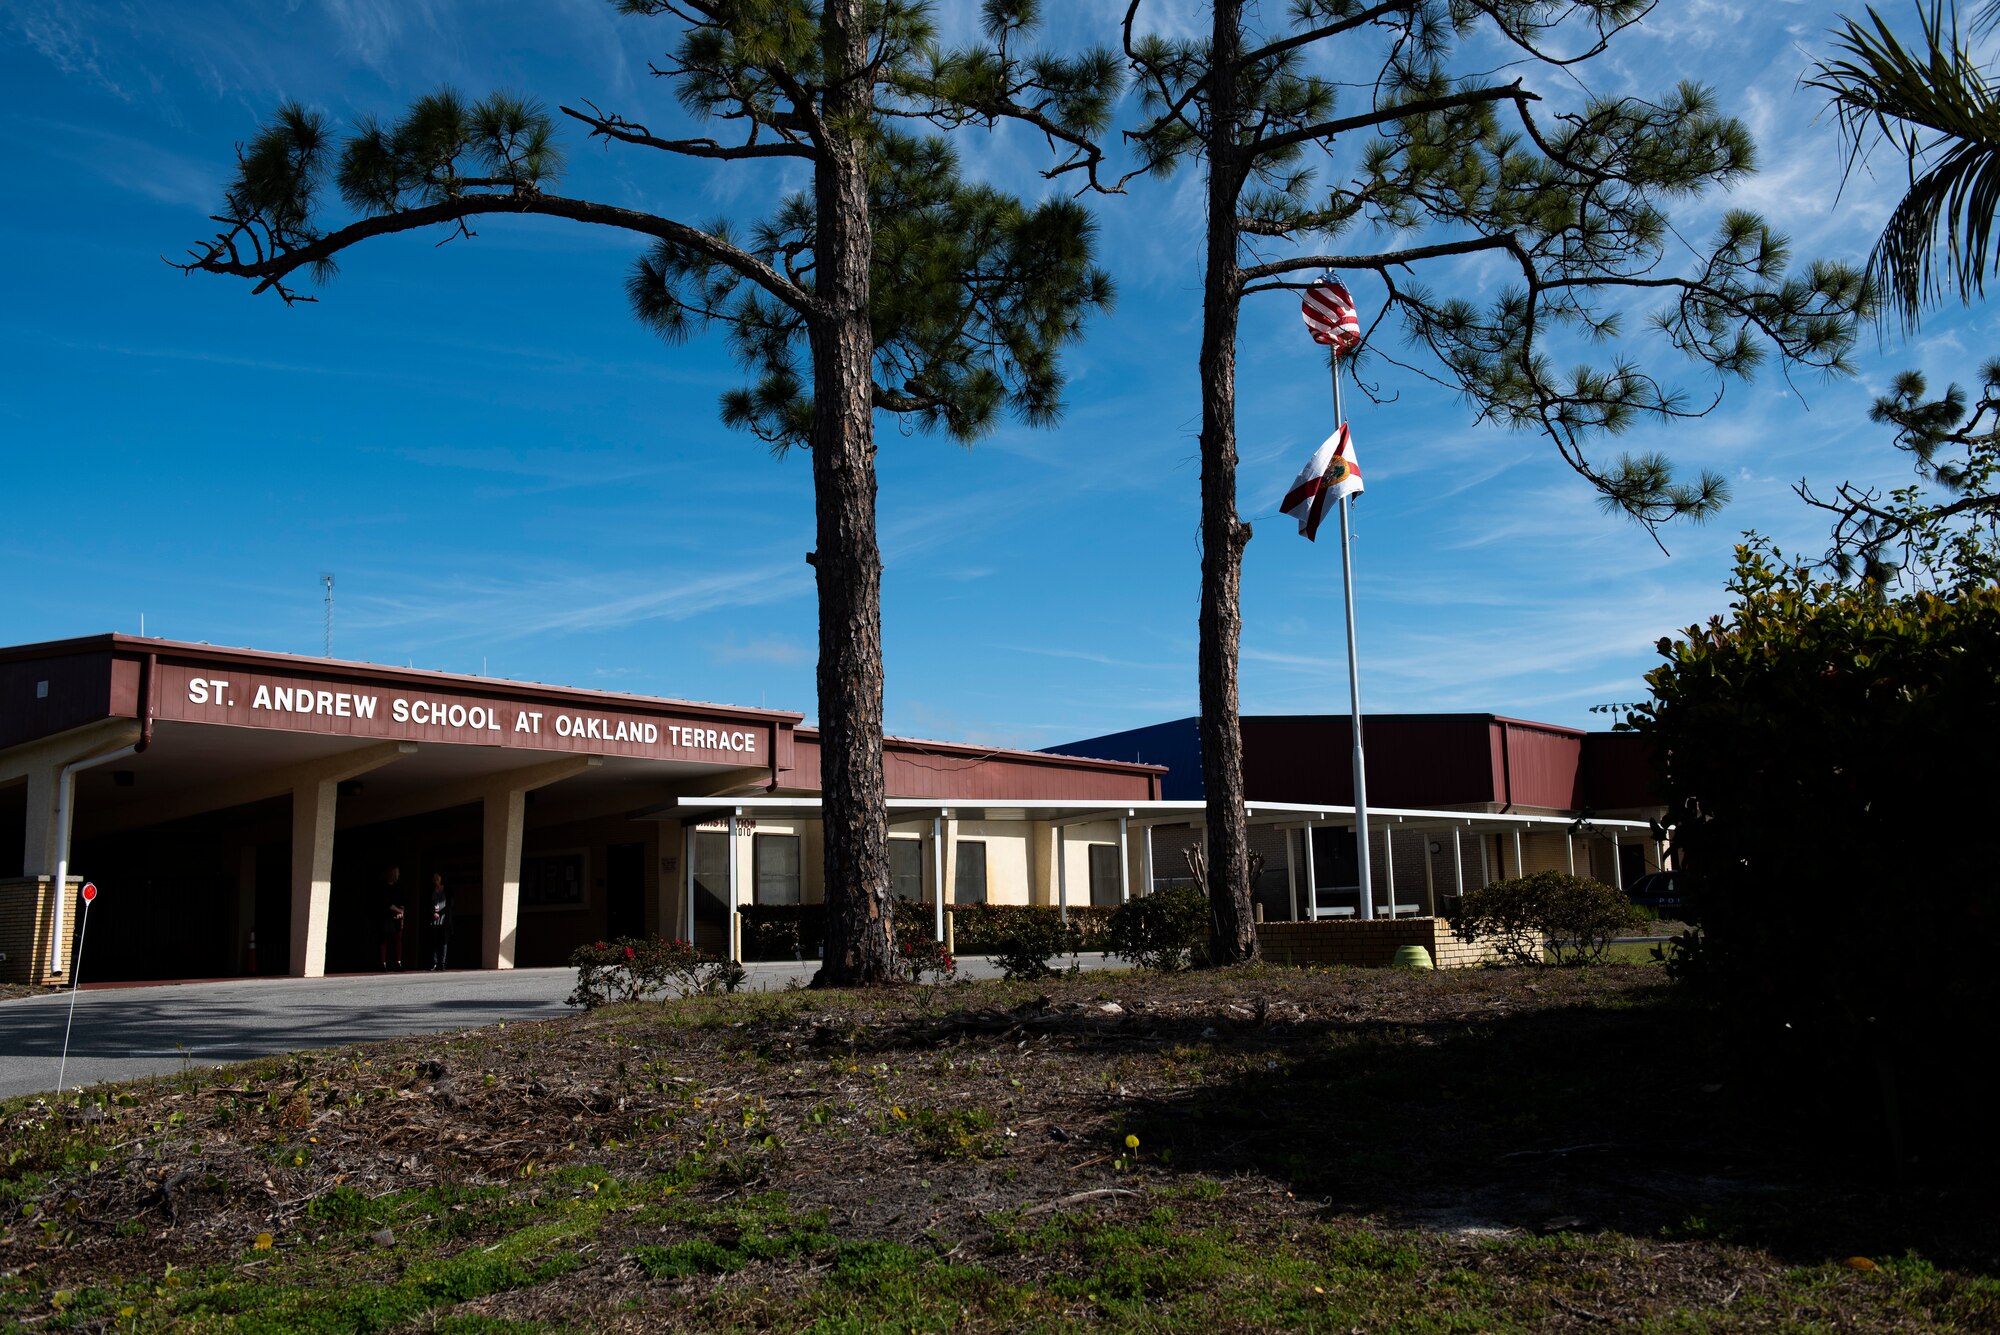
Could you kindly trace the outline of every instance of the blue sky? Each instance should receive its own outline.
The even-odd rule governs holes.
[[[491,220],[472,241],[407,236],[351,251],[319,304],[289,308],[234,281],[181,275],[160,262],[201,239],[240,142],[280,99],[296,98],[340,120],[393,112],[437,84],[597,103],[661,125],[676,116],[668,90],[645,72],[669,25],[619,17],[597,0],[294,0],[290,3],[15,0],[0,12],[0,108],[17,160],[0,185],[7,270],[0,307],[0,488],[11,520],[0,534],[0,644],[124,630],[311,654],[322,646],[321,571],[335,571],[337,657],[815,712],[809,460],[778,458],[716,421],[717,394],[740,381],[717,338],[666,348],[629,318],[619,286],[635,242],[540,220]],[[883,424],[880,462],[890,731],[1031,748],[1195,712],[1199,180],[1192,173],[1099,206],[1103,253],[1121,297],[1070,358],[1070,407],[1058,430],[1007,427],[970,451]],[[1606,517],[1541,437],[1474,428],[1462,403],[1419,379],[1382,367],[1383,404],[1348,404],[1369,487],[1355,526],[1365,709],[1373,711],[1485,710],[1586,725],[1591,704],[1639,698],[1657,639],[1721,609],[1730,548],[1747,527],[1817,553],[1825,526],[1790,494],[1797,478],[1904,480],[1865,408],[1899,368],[1967,379],[1992,343],[1990,316],[1951,311],[1911,344],[1866,342],[1855,381],[1762,374],[1698,423],[1641,428],[1619,443],[1727,475],[1736,501],[1711,525],[1668,532],[1669,556],[1631,522]],[[1765,170],[1734,193],[1676,217],[1696,237],[1725,203],[1763,209],[1808,257],[1860,258],[1893,195],[1894,170],[1840,184],[1840,145],[1816,98],[1795,87],[1837,12],[1832,4],[1673,2],[1580,74],[1597,92],[1661,92],[1677,78],[1707,80],[1757,137]],[[1241,372],[1242,511],[1257,525],[1244,570],[1243,705],[1247,713],[1345,710],[1338,544],[1305,544],[1274,508],[1296,469],[1331,424],[1325,375],[1288,296],[1246,307]],[[564,131],[573,158],[564,190],[692,219],[753,218],[797,169],[687,164],[632,148],[610,153]],[[1034,194],[1038,144],[1008,135],[961,141],[974,171]],[[1054,36],[1112,40],[1119,3],[1063,5]],[[1624,350],[1701,394],[1709,382],[1637,334]],[[1503,271],[1470,263],[1430,281],[1479,296]],[[1198,6],[1178,0],[1154,11],[1165,28],[1196,22]],[[948,29],[977,7],[947,0]],[[1375,288],[1354,283],[1366,317]]]

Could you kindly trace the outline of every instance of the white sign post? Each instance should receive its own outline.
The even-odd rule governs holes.
[[[73,1022],[77,990],[80,984],[81,964],[90,908],[99,891],[93,882],[85,882],[80,891],[83,908],[79,922],[76,948],[71,963],[70,980],[71,1001],[68,1011],[56,1094],[61,1097],[66,1077],[67,1055]]]

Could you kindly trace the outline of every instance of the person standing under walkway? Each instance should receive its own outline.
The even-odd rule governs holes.
[[[451,898],[442,873],[433,871],[432,878],[430,923],[429,928],[431,971],[443,970],[447,965],[451,926]]]
[[[402,951],[405,916],[404,893],[400,888],[400,867],[390,866],[385,873],[385,888],[380,943],[380,965],[383,970],[401,970],[403,966]]]

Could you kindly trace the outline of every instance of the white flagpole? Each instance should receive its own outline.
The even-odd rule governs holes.
[[[1352,756],[1357,858],[1360,887],[1360,916],[1365,920],[1374,918],[1371,860],[1365,780],[1362,717],[1360,701],[1349,517],[1349,495],[1339,497],[1339,506],[1347,646],[1350,681],[1350,702],[1353,749]],[[1336,348],[1332,360],[1336,432],[1345,421]]]

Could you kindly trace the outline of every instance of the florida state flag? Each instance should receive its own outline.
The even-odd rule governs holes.
[[[1327,509],[1343,497],[1363,493],[1364,485],[1355,460],[1348,424],[1343,424],[1317,448],[1290,488],[1281,507],[1282,512],[1297,519],[1301,535],[1313,541]]]

